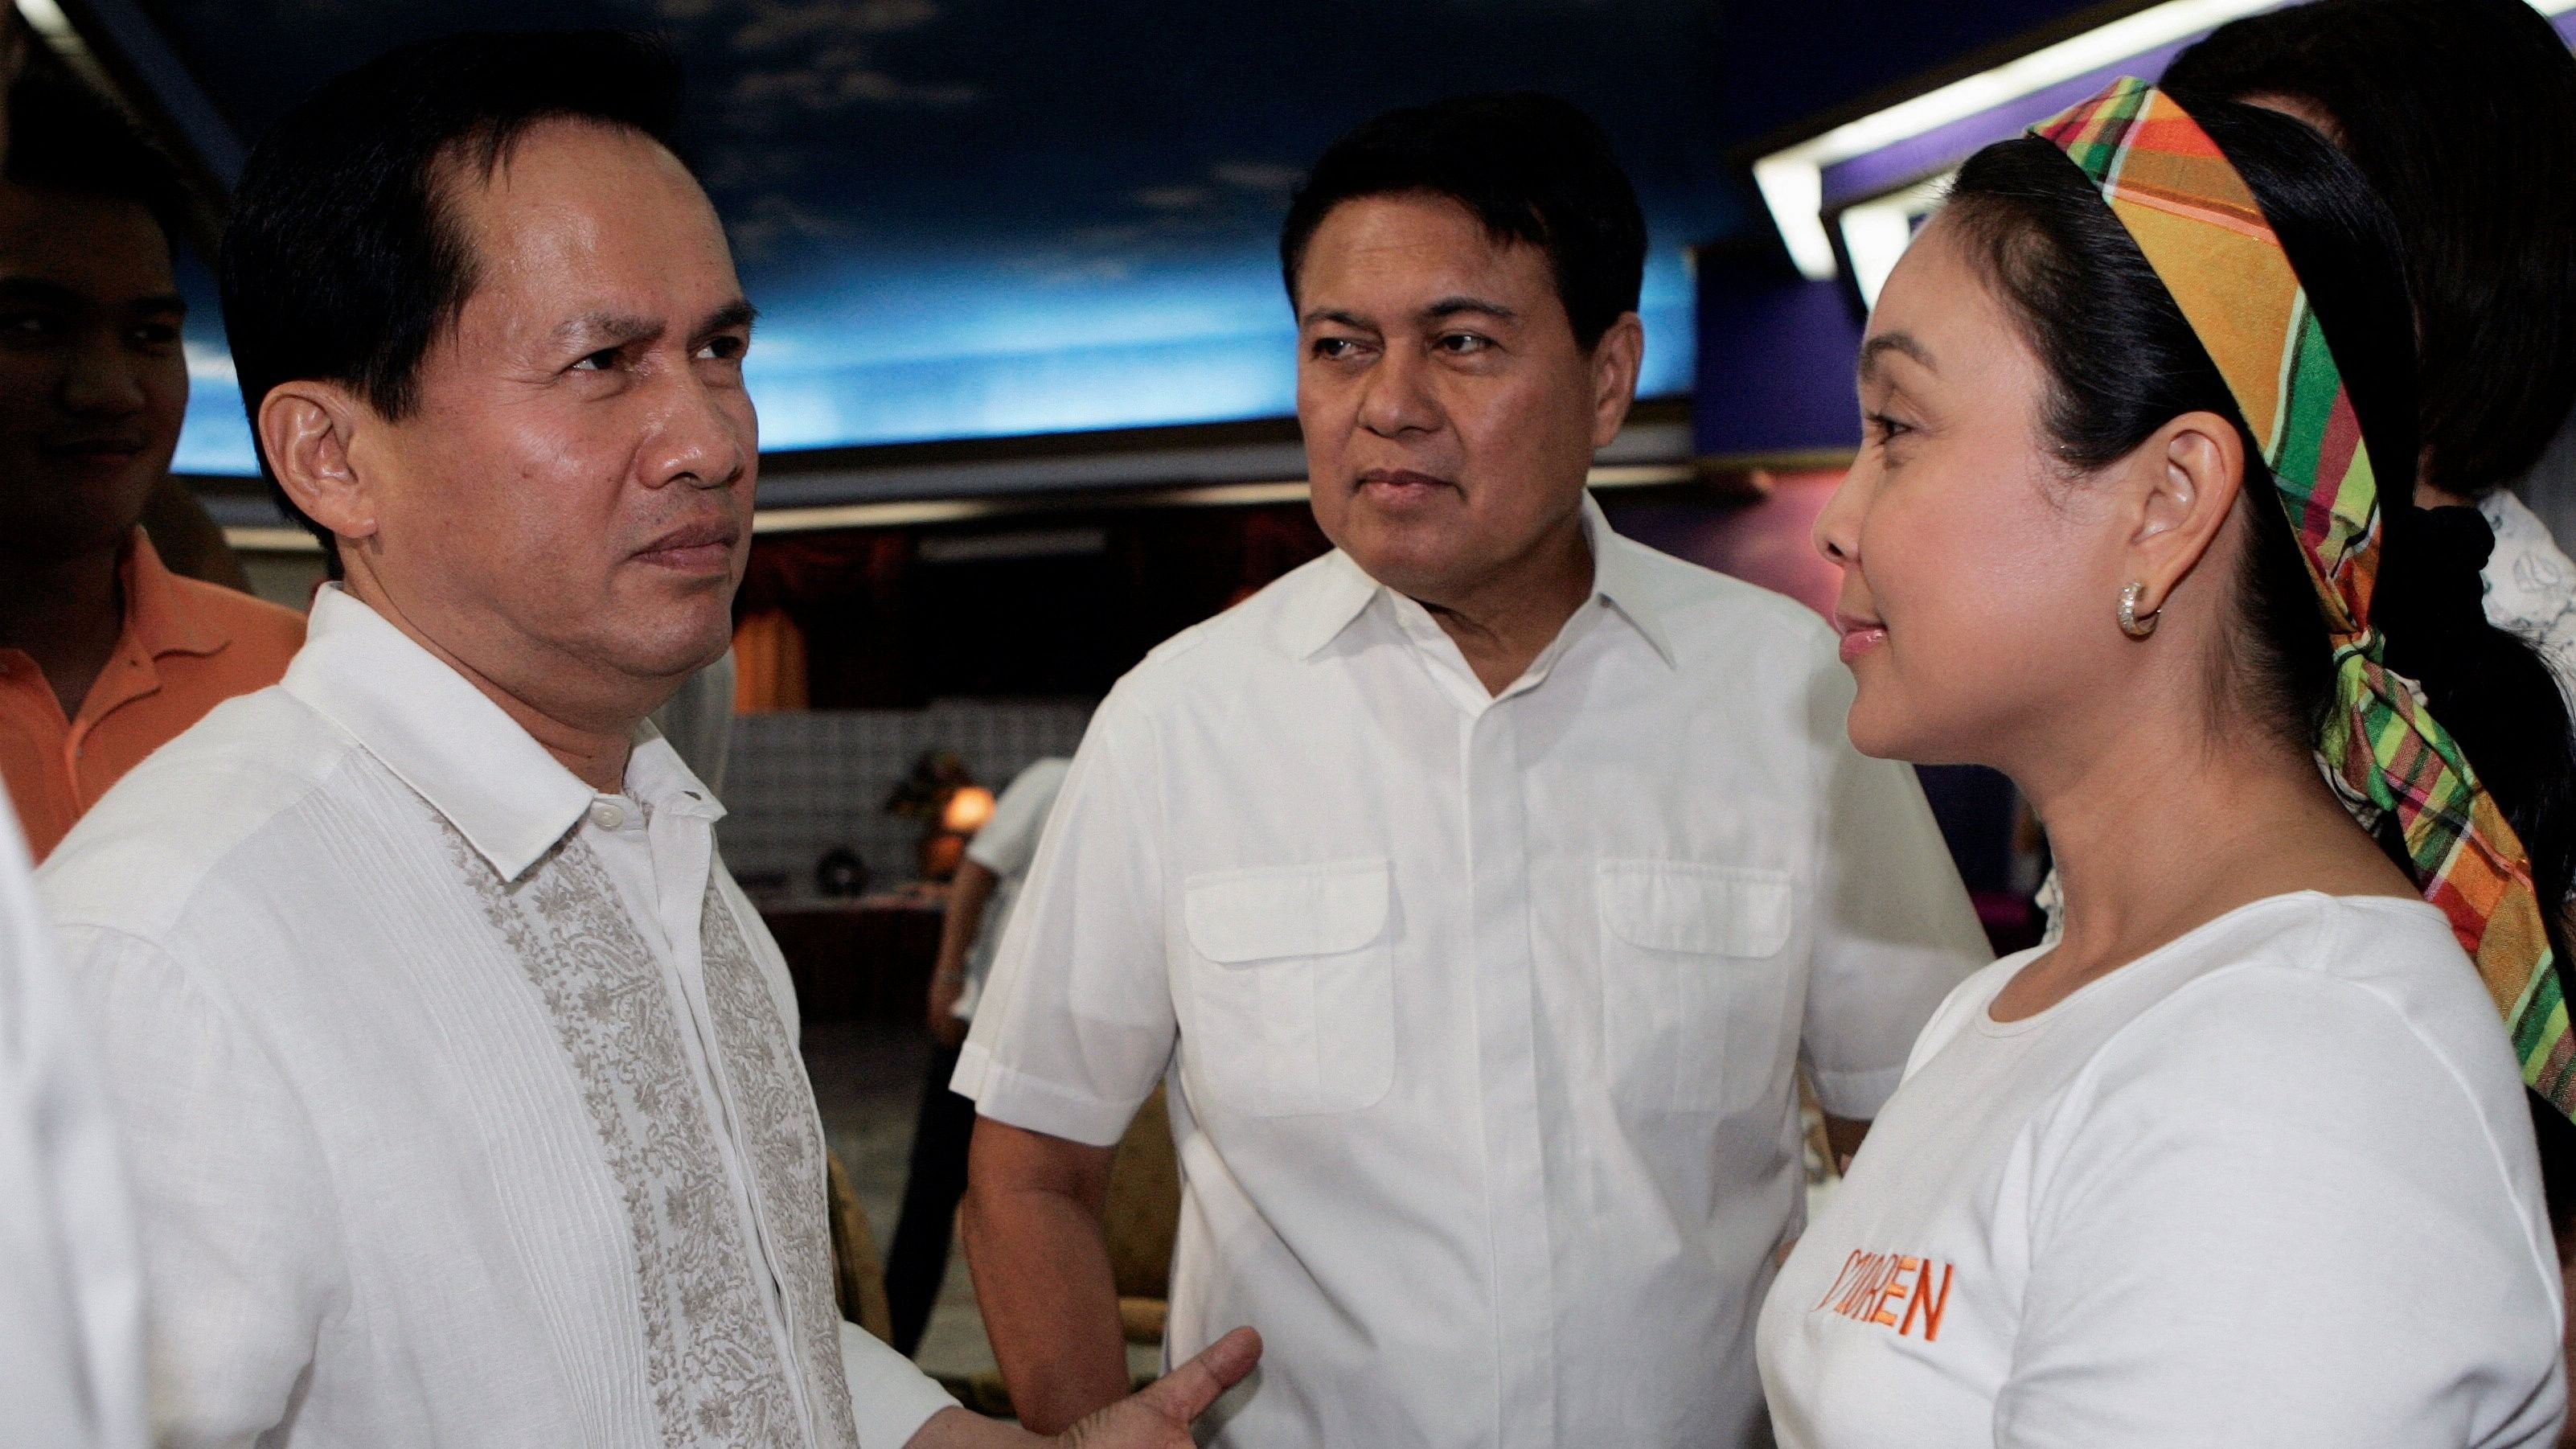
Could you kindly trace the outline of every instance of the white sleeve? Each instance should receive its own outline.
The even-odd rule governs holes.
[[[132,1164],[150,1322],[148,1357],[154,1442],[164,1449],[245,1449],[285,1419],[324,1322],[347,1303],[331,1181],[304,1107],[258,1041],[157,948],[119,933],[78,925],[59,932],[65,966],[98,1041],[112,1105]]]
[[[1000,877],[1010,877],[1028,870],[1065,778],[1067,764],[1059,759],[1041,759],[1022,770],[997,798],[991,818],[978,830],[967,848],[967,856]]]
[[[2177,1445],[2238,1445],[2268,1449],[2391,1449],[2552,1445],[2563,1406],[2556,1269],[2537,1207],[2536,1170],[2509,1172],[2504,1152],[2531,1153],[2519,1095],[2498,1086],[2483,1113],[2462,1072],[2439,1055],[2390,1000],[2351,982],[2288,966],[2252,966],[2184,988],[2116,1037],[2039,1126],[2031,1148],[2030,1265],[2012,1363],[1994,1409],[1996,1449],[2161,1449]]]
[[[1993,955],[1911,766],[1862,756],[1849,744],[1845,723],[1853,692],[1848,672],[1828,658],[1814,681],[1810,726],[1822,764],[1818,911],[1801,1050],[1824,1111],[1841,1118],[1869,1119],[1897,1087],[1916,1036],[1944,998]]]
[[[979,1114],[1032,1131],[1099,1146],[1115,1144],[1166,1067],[1177,1033],[1166,959],[1159,781],[1151,724],[1120,691],[1100,708],[1065,781],[1031,871],[1015,902],[953,1081],[954,1090],[978,1101]]]
[[[841,1321],[841,1351],[860,1449],[902,1449],[930,1418],[945,1409],[957,1406],[957,1401],[912,1362],[856,1324]]]
[[[145,1433],[142,1287],[131,1205],[110,1112],[84,1025],[72,1010],[36,902],[23,845],[4,797],[0,797],[0,1406],[0,1440],[73,1449],[141,1449]]]

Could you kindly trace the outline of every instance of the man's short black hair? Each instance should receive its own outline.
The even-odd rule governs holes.
[[[2522,0],[2320,0],[2232,22],[2178,56],[2161,83],[2178,95],[2225,99],[2285,98],[2324,113],[2341,147],[2385,198],[2399,224],[2420,332],[2421,437],[2430,454],[2424,481],[2455,496],[2482,495],[2529,471],[2576,404],[2576,63],[2549,23]]]
[[[113,104],[73,78],[38,69],[21,78],[8,92],[9,140],[3,176],[14,184],[48,192],[132,202],[150,213],[174,252],[184,232],[188,203],[176,164],[148,141]]]
[[[1598,124],[1571,103],[1539,93],[1512,93],[1462,97],[1386,113],[1352,131],[1327,150],[1291,202],[1280,243],[1283,278],[1294,306],[1303,254],[1330,210],[1345,201],[1383,195],[1414,193],[1450,198],[1477,216],[1493,240],[1540,246],[1550,258],[1558,292],[1579,345],[1589,351],[1620,316],[1638,307],[1647,240],[1644,218],[1630,182]]]
[[[455,319],[474,290],[476,258],[453,213],[453,183],[458,174],[489,176],[524,132],[541,121],[573,117],[628,128],[668,145],[681,105],[680,69],[667,48],[649,37],[610,31],[467,33],[402,47],[324,84],[280,120],[252,151],[236,196],[220,266],[226,328],[256,447],[258,407],[273,387],[294,380],[330,381],[350,387],[386,418],[403,418],[416,403],[418,369],[431,344]],[[262,446],[261,464],[278,505],[332,549],[332,539],[285,496]]]

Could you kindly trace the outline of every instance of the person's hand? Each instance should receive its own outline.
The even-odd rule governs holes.
[[[969,1024],[955,1014],[955,1008],[962,993],[963,975],[935,970],[928,985],[927,1022],[930,1035],[941,1047],[953,1049],[962,1045]]]
[[[1263,1349],[1258,1334],[1249,1328],[1237,1328],[1182,1366],[1137,1393],[1087,1417],[1051,1443],[1070,1449],[1195,1449],[1190,1426],[1221,1394],[1245,1377],[1257,1363]]]
[[[1263,1351],[1257,1333],[1239,1327],[1177,1370],[1139,1392],[1094,1413],[1057,1438],[1045,1438],[951,1405],[930,1418],[907,1444],[906,1449],[1101,1449],[1195,1449],[1189,1425],[1221,1395],[1251,1371]]]

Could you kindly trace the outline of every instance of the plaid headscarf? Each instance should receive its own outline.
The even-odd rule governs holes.
[[[2394,811],[2419,887],[2445,914],[2502,1014],[2528,1086],[2576,1118],[2576,1050],[2525,848],[2453,739],[2430,715],[2419,685],[2383,666],[2383,640],[2369,614],[2381,547],[2379,487],[2335,358],[2288,258],[2247,184],[2203,129],[2167,95],[2140,80],[2126,78],[2033,129],[2086,172],[2160,278],[2224,378],[2276,481],[2333,641],[2337,698],[2318,743],[2318,757],[2347,803],[2367,819]]]

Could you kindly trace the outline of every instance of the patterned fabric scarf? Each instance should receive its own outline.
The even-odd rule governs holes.
[[[2419,685],[2382,665],[2383,639],[2369,616],[2382,539],[2378,484],[2335,358],[2286,254],[2246,183],[2203,129],[2170,98],[2141,80],[2125,79],[2031,130],[2062,149],[2093,181],[2173,297],[2225,380],[2272,473],[2332,635],[2338,699],[2319,740],[2318,757],[2348,803],[2367,820],[2394,811],[2422,893],[2444,911],[2502,1013],[2527,1085],[2576,1118],[2576,1051],[2525,849],[2452,737],[2430,716]]]

